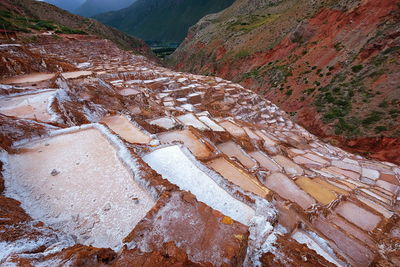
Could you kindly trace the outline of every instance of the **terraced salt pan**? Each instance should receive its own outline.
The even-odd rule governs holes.
[[[122,137],[122,138],[128,142],[133,143],[148,144],[152,140],[151,136],[148,135],[142,131],[125,117],[126,116],[119,115],[115,115],[117,116],[112,116],[103,118],[102,121],[116,133]]]
[[[312,238],[306,233],[300,230],[296,230],[292,235],[291,237],[299,243],[307,245],[308,248],[313,250],[323,257],[328,261],[336,265],[337,266],[341,266],[335,258],[330,255],[327,251]]]
[[[155,203],[151,195],[133,180],[132,172],[127,169],[118,157],[116,149],[101,132],[94,127],[62,134],[33,142],[18,148],[19,153],[8,155],[9,174],[5,179],[7,196],[17,199],[22,203],[22,207],[35,219],[39,220],[52,227],[76,236],[77,242],[98,247],[106,247],[119,248],[122,244],[122,240],[146,214]]]
[[[223,132],[226,130],[220,126],[215,122],[212,120],[207,116],[200,116],[199,119],[201,121],[214,131],[219,132]]]
[[[236,157],[245,167],[250,168],[256,167],[257,165],[255,161],[247,155],[247,153],[238,145],[232,141],[231,141],[224,143],[217,146],[221,151],[230,157]]]
[[[229,121],[223,121],[219,123],[222,127],[226,129],[229,133],[236,137],[245,136],[246,134],[246,132],[240,127],[233,123]]]
[[[201,158],[205,158],[209,156],[210,156],[211,152],[209,148],[203,143],[189,130],[184,130],[180,131],[174,131],[165,133],[158,135],[159,138],[162,143],[170,143],[174,141],[178,141],[183,142],[183,143],[196,157]]]
[[[127,89],[123,89],[118,92],[120,95],[127,96],[135,95],[140,93],[141,92],[135,89],[129,88],[125,88]]]
[[[281,155],[278,155],[273,157],[273,159],[282,167],[283,167],[286,172],[287,173],[291,175],[302,175],[304,172],[304,170],[298,165],[289,159]]]
[[[209,129],[207,126],[197,119],[197,117],[191,113],[187,113],[189,114],[182,115],[176,118],[180,121],[185,125],[187,126],[191,126],[199,130],[204,131],[202,130],[207,130]]]
[[[275,162],[262,152],[260,151],[256,151],[254,152],[250,152],[249,155],[257,161],[260,165],[262,167],[272,172],[278,172],[282,170],[282,168],[278,165]]]
[[[6,97],[0,98],[0,113],[10,116],[14,116],[19,118],[30,119],[36,119],[42,121],[47,122],[51,121],[52,115],[48,111],[48,107],[51,97],[55,95],[56,90],[49,90],[33,94],[29,94],[18,96]]]
[[[336,208],[336,212],[342,216],[362,229],[366,230],[367,231],[371,231],[378,225],[381,220],[382,219],[378,216],[350,202],[343,202]]]
[[[312,198],[298,187],[294,182],[285,175],[280,173],[276,173],[267,177],[265,184],[269,189],[274,191],[278,194],[283,198],[287,199],[296,203],[302,207],[303,209],[307,209],[312,206],[315,202],[313,198]]]
[[[177,125],[176,121],[172,118],[166,117],[162,117],[164,118],[160,118],[152,120],[149,122],[151,125],[155,125],[168,130],[176,126]]]
[[[73,79],[81,77],[88,76],[93,74],[92,71],[77,71],[73,72],[66,72],[62,73],[62,76],[66,79]]]
[[[336,199],[336,195],[331,191],[324,187],[321,183],[315,182],[311,179],[303,176],[296,179],[295,183],[302,189],[309,194],[319,202],[324,205],[328,205],[329,204]]]
[[[189,191],[195,195],[199,201],[201,201],[213,208],[234,219],[248,226],[250,222],[256,212],[252,208],[234,198],[223,189],[208,175],[195,164],[193,160],[188,157],[188,155],[183,152],[179,146],[170,146],[168,147],[160,148],[148,154],[143,157],[144,161],[165,178],[178,186],[183,190]]]
[[[33,73],[31,74],[21,75],[9,78],[2,81],[1,82],[1,83],[8,84],[16,84],[29,83],[33,83],[45,81],[53,78],[56,75],[53,73]]]
[[[237,185],[243,189],[251,192],[264,198],[268,193],[268,189],[259,184],[255,179],[246,173],[242,170],[238,168],[221,156],[220,158],[215,159],[208,162],[207,165],[214,170],[222,175],[226,179],[231,182]]]

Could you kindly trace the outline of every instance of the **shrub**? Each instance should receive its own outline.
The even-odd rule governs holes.
[[[373,111],[363,120],[362,121],[363,126],[368,126],[377,122],[381,120],[382,118],[383,113],[378,111]]]
[[[388,106],[388,102],[384,100],[384,101],[381,102],[378,106],[378,107],[383,108],[387,108]]]
[[[356,65],[351,68],[354,73],[356,73],[360,72],[363,68],[363,66],[361,65]]]
[[[375,133],[377,133],[377,134],[387,130],[388,129],[384,126],[379,126],[375,127]]]

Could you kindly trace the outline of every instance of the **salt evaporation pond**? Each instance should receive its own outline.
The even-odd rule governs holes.
[[[189,191],[195,195],[199,201],[203,202],[227,216],[246,225],[249,225],[250,221],[254,216],[255,212],[251,207],[235,199],[226,191],[222,188],[204,171],[197,166],[193,160],[188,157],[188,155],[183,152],[179,146],[170,146],[155,150],[143,157],[144,161],[165,178],[178,186],[183,190]],[[170,167],[172,166],[180,166],[178,167]]]
[[[156,202],[147,191],[134,181],[132,172],[123,164],[118,156],[116,147],[96,128],[88,128],[62,134],[33,142],[18,148],[18,153],[8,155],[8,174],[5,178],[7,195],[20,201],[30,216],[66,233],[75,236],[78,243],[100,247],[106,247],[117,248],[121,247],[123,239],[147,213]]]
[[[10,116],[14,116],[19,118],[30,119],[34,119],[46,122],[50,122],[52,117],[48,110],[49,100],[50,102],[51,97],[55,95],[56,90],[49,90],[45,91],[36,93],[17,96],[5,97],[0,98],[0,113]]]

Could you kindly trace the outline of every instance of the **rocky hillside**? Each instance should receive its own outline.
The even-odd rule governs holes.
[[[153,41],[165,43],[171,42],[176,43],[180,43],[186,36],[188,28],[193,25],[201,18],[207,14],[217,12],[231,5],[235,0],[144,0],[139,0],[125,9],[95,16],[95,18],[104,23],[120,30],[148,41]]]
[[[75,10],[76,13],[83,16],[90,17],[95,15],[98,14],[110,11],[113,11],[128,7],[130,5],[137,0],[111,0],[113,1],[107,0],[86,0],[80,7]]]
[[[0,17],[3,27],[10,30],[14,30],[22,32],[29,32],[37,30],[57,30],[61,33],[74,33],[95,35],[101,38],[107,39],[115,43],[121,48],[127,50],[131,50],[137,53],[145,55],[151,58],[155,58],[149,47],[141,40],[104,25],[93,19],[84,18],[80,16],[72,14],[55,6],[45,3],[32,0],[5,0],[0,2],[0,7],[1,13]]]
[[[188,36],[170,59],[172,64],[176,69],[210,75],[216,75],[241,83],[280,106],[284,110],[296,121],[314,133],[348,149],[378,158],[400,163],[400,71],[400,4],[395,0],[372,1],[288,0],[265,1],[237,0],[232,6],[217,14],[206,16],[190,29]]]

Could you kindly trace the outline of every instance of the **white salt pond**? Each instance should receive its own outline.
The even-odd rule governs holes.
[[[62,76],[66,79],[73,79],[81,77],[89,76],[93,74],[92,71],[76,71],[72,72],[66,72],[62,73]]]
[[[206,172],[202,170],[195,164],[194,159],[190,159],[186,153],[182,151],[179,146],[170,146],[168,147],[160,148],[148,154],[143,157],[144,161],[165,178],[178,186],[183,190],[189,191],[195,195],[199,201],[201,201],[231,218],[244,224],[249,225],[250,221],[256,212],[249,206],[234,198],[214,181]]]
[[[307,245],[308,248],[313,250],[318,254],[325,258],[328,261],[336,265],[337,266],[342,266],[335,258],[335,257],[329,254],[322,245],[319,244],[305,232],[301,230],[298,229],[293,233],[291,237],[299,243]]]
[[[103,122],[116,133],[122,137],[122,138],[128,142],[133,143],[147,144],[152,140],[151,136],[148,135],[142,131],[125,117],[126,116],[119,115],[115,115],[117,116],[112,116],[103,118],[102,121]]]
[[[132,88],[125,88],[127,89],[123,89],[119,91],[119,94],[123,96],[127,96],[136,95],[140,93],[141,92],[137,90]]]
[[[5,177],[6,195],[20,201],[23,207],[32,218],[42,221],[47,225],[71,235],[75,236],[78,243],[100,247],[109,247],[117,249],[121,247],[123,239],[156,203],[148,192],[133,180],[133,173],[126,167],[118,156],[115,141],[111,142],[96,128],[88,128],[58,135],[30,143],[18,148],[18,154],[8,154],[7,171]]]
[[[187,113],[189,114],[182,115],[176,118],[180,121],[185,125],[187,126],[191,126],[197,129],[202,131],[205,130],[209,130],[209,128],[199,120],[198,120],[196,116],[191,113]]]
[[[10,116],[14,116],[19,118],[30,119],[36,119],[42,121],[47,122],[51,121],[51,115],[48,110],[48,106],[51,98],[56,92],[56,90],[50,90],[32,94],[24,94],[26,95],[8,97],[8,96],[0,98],[0,113]]]
[[[151,125],[155,125],[168,130],[176,126],[177,125],[176,121],[172,118],[166,117],[162,117],[164,118],[160,118],[149,121],[149,122]]]
[[[220,126],[215,122],[212,120],[207,116],[199,116],[199,120],[205,124],[214,131],[220,132],[224,132],[226,130]]]

